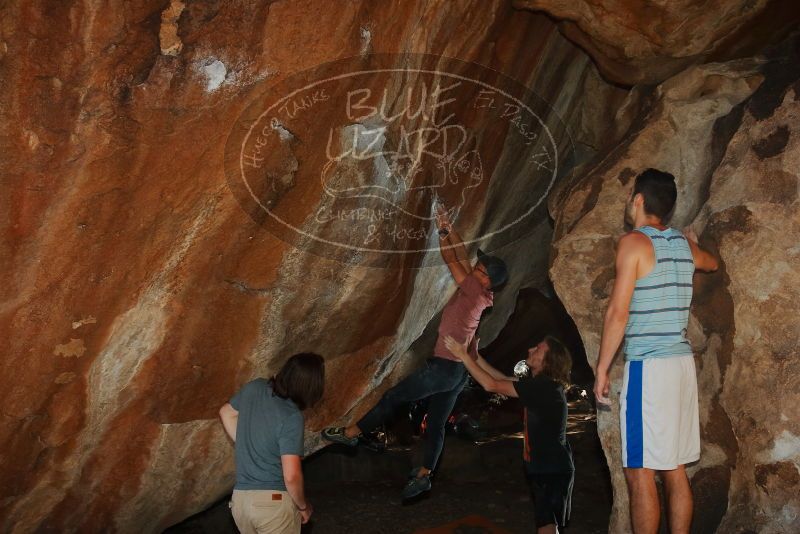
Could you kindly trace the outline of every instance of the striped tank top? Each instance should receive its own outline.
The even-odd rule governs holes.
[[[686,239],[680,231],[670,228],[660,231],[648,225],[635,229],[650,238],[655,254],[655,266],[649,274],[636,282],[629,310],[629,316],[625,331],[624,353],[627,360],[639,360],[693,354],[686,335],[692,292],[692,279],[695,268],[691,250]]]

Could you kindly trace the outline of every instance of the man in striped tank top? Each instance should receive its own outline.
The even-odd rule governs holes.
[[[620,418],[623,464],[629,491],[631,521],[635,534],[655,534],[659,527],[660,512],[654,472],[661,472],[666,493],[668,522],[672,533],[689,533],[692,515],[692,495],[684,465],[699,460],[700,448],[696,374],[692,350],[686,336],[694,271],[715,271],[718,267],[717,259],[699,247],[693,231],[681,232],[665,225],[676,201],[677,191],[672,174],[649,168],[637,176],[626,206],[625,220],[635,228],[619,240],[616,256],[616,280],[605,316],[594,390],[598,403],[610,404],[608,370],[621,343],[625,357],[624,379],[620,399]]]

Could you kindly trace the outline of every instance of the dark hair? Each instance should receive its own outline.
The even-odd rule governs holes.
[[[548,377],[560,383],[565,387],[569,386],[572,361],[570,353],[566,346],[559,340],[552,336],[548,335],[543,339],[547,343],[548,349],[544,357],[544,367],[540,374]]]
[[[320,355],[313,353],[300,353],[291,356],[272,380],[273,391],[278,397],[291,399],[301,411],[316,404],[322,396],[324,387],[324,360]]]
[[[674,176],[669,173],[650,168],[648,168],[637,176],[635,182],[632,195],[641,194],[644,200],[644,207],[646,214],[658,217],[663,223],[667,220],[675,204],[677,196],[677,190]]]

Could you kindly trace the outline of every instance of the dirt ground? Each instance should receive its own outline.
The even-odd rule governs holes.
[[[521,466],[521,413],[512,401],[499,406],[484,410],[476,419],[481,422],[481,436],[476,440],[469,440],[457,435],[448,436],[443,455],[430,492],[412,503],[401,503],[400,490],[418,452],[417,438],[411,439],[411,444],[392,443],[384,453],[378,453],[362,448],[355,452],[332,446],[308,459],[305,466],[307,494],[315,509],[311,523],[303,528],[303,534],[374,533],[423,534],[534,533],[533,507]],[[607,467],[596,433],[595,417],[587,403],[579,401],[571,404],[568,431],[576,466],[576,475],[571,520],[565,531],[583,534],[606,533],[612,495]],[[224,500],[213,507],[165,531],[171,533],[237,533]]]

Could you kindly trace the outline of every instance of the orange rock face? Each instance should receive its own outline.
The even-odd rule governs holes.
[[[0,527],[3,531],[157,532],[208,506],[230,491],[233,480],[233,450],[217,419],[217,411],[243,383],[256,376],[270,376],[292,353],[313,350],[326,356],[327,389],[322,403],[307,414],[307,451],[319,447],[316,429],[357,417],[431,349],[430,325],[454,288],[439,258],[430,215],[434,198],[457,210],[457,226],[473,251],[478,245],[506,259],[512,277],[479,331],[485,346],[498,334],[513,309],[519,289],[545,284],[552,236],[547,202],[557,222],[550,276],[582,334],[590,361],[597,350],[603,305],[613,278],[613,241],[620,229],[623,187],[640,168],[660,165],[680,177],[679,225],[694,221],[720,253],[726,267],[700,287],[691,333],[699,347],[704,459],[692,472],[705,529],[792,531],[800,509],[795,493],[798,439],[796,345],[796,306],[797,164],[797,63],[749,61],[686,67],[706,60],[753,55],[797,19],[793,2],[567,2],[410,0],[402,2],[303,0],[291,2],[36,2],[0,5],[0,221],[0,296]],[[612,471],[619,474],[614,414],[598,420]],[[624,485],[619,477],[611,531],[624,530],[627,521]],[[643,86],[629,92],[604,82],[584,48],[607,78],[623,84],[663,82],[654,92]],[[587,172],[583,179],[568,172],[574,165]]]
[[[297,2],[199,3],[173,2],[51,3],[5,4],[0,10],[0,115],[2,119],[2,268],[0,391],[0,522],[4,531],[154,532],[206,507],[232,487],[232,448],[216,418],[217,410],[250,377],[271,375],[291,353],[311,349],[326,356],[328,383],[324,403],[307,416],[308,431],[364,411],[366,403],[411,366],[407,351],[446,300],[453,286],[434,252],[388,256],[382,262],[364,264],[355,253],[343,258],[297,234],[270,233],[260,215],[247,211],[230,180],[226,144],[245,113],[266,88],[336,59],[402,52],[435,54],[481,64],[531,87],[559,115],[586,156],[610,141],[604,133],[625,93],[602,82],[587,56],[563,38],[546,16],[512,10],[505,2],[410,2],[397,3],[305,1]],[[487,235],[543,197],[546,187],[525,180],[538,172],[530,149],[518,144],[525,122],[508,120],[506,127],[486,132],[487,177],[481,192],[487,208],[473,202],[459,221],[466,238]],[[323,198],[321,182],[303,179],[312,150],[324,155],[327,139],[302,136],[307,131],[287,122],[272,130],[288,140],[269,151],[284,166],[271,168],[256,197],[265,202],[270,193],[293,225],[319,237],[335,223],[314,217]],[[515,270],[507,292],[498,296],[495,314],[483,335],[490,340],[514,306],[516,287],[544,278],[550,232],[543,203],[510,242],[488,237],[480,244],[506,258]],[[455,105],[461,116],[481,124],[467,105]],[[562,127],[554,136],[561,149],[570,146]],[[591,94],[592,108],[581,105]]]

